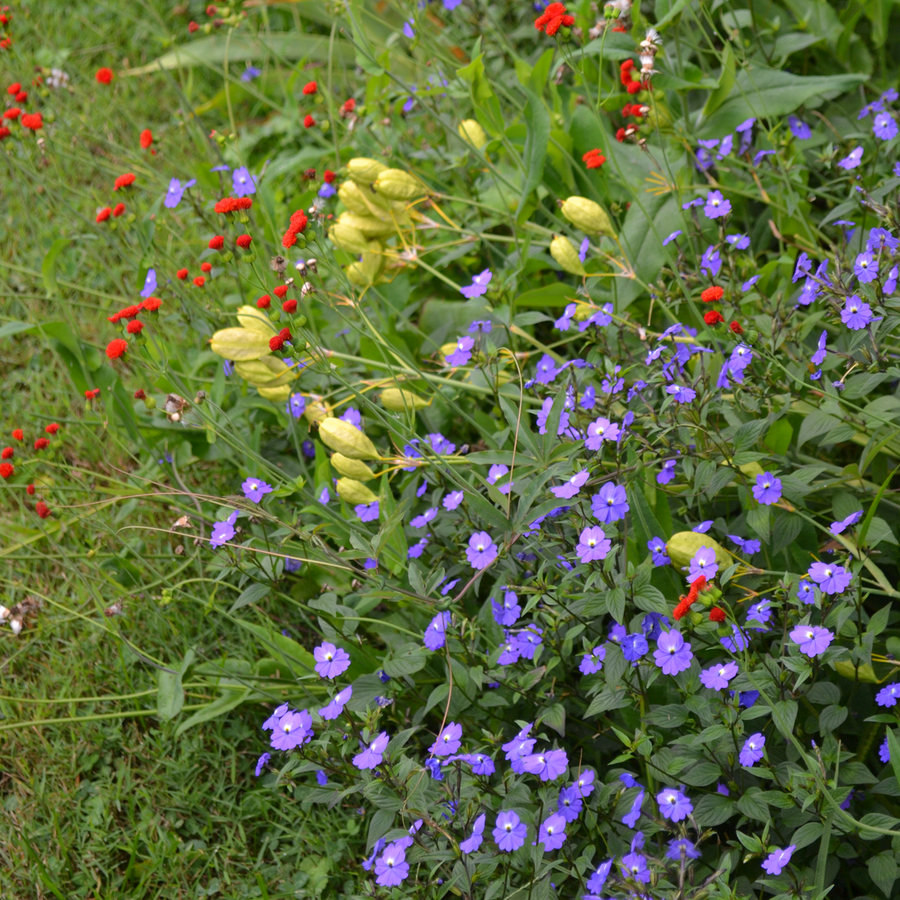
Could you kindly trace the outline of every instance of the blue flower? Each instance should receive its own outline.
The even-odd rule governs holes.
[[[232,176],[233,190],[236,197],[243,197],[255,194],[257,179],[250,174],[249,170],[245,167],[239,167],[233,171]]]
[[[487,292],[489,284],[492,278],[492,273],[490,269],[485,269],[480,274],[473,276],[472,284],[461,288],[460,291],[466,298],[471,299],[483,295]]]
[[[262,70],[249,64],[245,67],[245,71],[241,75],[241,82],[249,82],[260,76],[262,74]]]
[[[726,216],[731,212],[731,205],[730,201],[724,198],[721,192],[717,190],[709,191],[704,208],[705,215],[710,219],[714,219]]]
[[[405,36],[409,39],[413,39],[415,36],[415,32],[413,28],[413,20],[408,20],[404,22],[402,31]]]
[[[141,297],[146,299],[153,295],[157,289],[157,278],[155,269],[149,268],[146,274],[144,285],[140,293]]]
[[[864,152],[862,147],[857,147],[846,157],[837,163],[838,166],[846,170],[856,169],[860,164]]]
[[[172,209],[177,208],[181,201],[185,191],[196,184],[196,179],[191,179],[183,184],[176,178],[172,178],[164,201],[164,207]]]
[[[799,140],[807,140],[811,138],[811,130],[808,124],[802,120],[792,115],[788,120],[789,127],[794,136]]]
[[[238,510],[234,510],[224,522],[216,522],[209,542],[211,547],[216,548],[221,546],[225,543],[231,541],[235,534],[234,524],[238,515]]]
[[[364,522],[376,521],[379,517],[379,500],[368,504],[359,504],[354,507],[354,510],[361,521]]]

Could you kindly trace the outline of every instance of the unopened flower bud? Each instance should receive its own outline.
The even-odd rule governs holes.
[[[367,460],[374,460],[380,458],[374,445],[366,435],[350,423],[334,417],[327,417],[319,423],[319,433],[322,440],[329,448],[342,454],[352,459]]]
[[[555,236],[550,245],[550,253],[553,258],[565,271],[582,277],[586,275],[586,271],[580,259],[577,251],[569,239],[563,236]]]
[[[609,217],[599,204],[587,198],[576,196],[572,196],[563,201],[560,208],[563,216],[579,229],[589,234],[602,234],[615,237],[615,232],[612,227]]]

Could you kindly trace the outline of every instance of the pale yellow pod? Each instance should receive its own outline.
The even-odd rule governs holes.
[[[345,271],[348,278],[353,284],[362,287],[375,283],[384,268],[384,257],[382,245],[376,241],[369,241],[369,252],[362,254],[361,260],[348,266]]]
[[[716,556],[716,561],[721,569],[731,564],[732,558],[722,546],[708,535],[691,531],[677,533],[671,537],[666,545],[666,551],[674,566],[678,569],[689,566],[691,560],[701,548],[706,547],[713,550]]]
[[[339,474],[358,481],[364,482],[370,480],[375,477],[375,474],[363,461],[349,458],[340,453],[334,453],[331,458],[331,464]]]
[[[347,165],[348,174],[351,179],[361,185],[367,186],[374,182],[380,173],[386,170],[387,166],[375,160],[368,158],[353,158]]]
[[[235,362],[235,372],[241,377],[255,386],[272,388],[288,384],[299,376],[296,368],[290,368],[280,358],[270,355],[251,361]]]
[[[303,416],[310,425],[315,425],[326,419],[330,414],[320,397],[308,396],[308,401],[303,412]]]
[[[565,218],[582,231],[589,234],[601,234],[616,237],[607,213],[596,202],[584,197],[573,196],[566,199],[561,206],[561,211]]]
[[[383,391],[381,395],[382,404],[388,409],[392,411],[402,412],[406,410],[416,410],[429,406],[430,402],[410,391],[396,388],[388,388]]]
[[[371,216],[360,216],[353,213],[346,212],[341,214],[337,221],[337,225],[348,226],[359,231],[367,240],[382,237],[386,237],[396,233],[397,229],[393,222],[386,222]]]
[[[360,504],[368,504],[373,502],[379,498],[362,483],[356,480],[348,478],[342,478],[337,480],[336,487],[337,492],[340,497],[347,502],[355,505]]]
[[[335,417],[328,417],[319,422],[319,433],[322,440],[329,448],[351,459],[366,460],[373,460],[378,459],[379,455],[374,445],[366,435],[350,423]]]
[[[351,180],[343,182],[338,189],[338,197],[350,213],[363,216],[371,216],[385,220],[390,220],[390,213],[391,205],[388,199],[366,187],[361,187]]]
[[[457,130],[460,137],[474,148],[478,149],[484,146],[487,142],[487,137],[481,125],[475,119],[466,119],[460,123]]]
[[[350,253],[361,254],[368,250],[368,242],[366,237],[362,232],[345,222],[338,220],[328,229],[328,237],[335,246]]]
[[[240,307],[237,311],[237,318],[241,326],[248,330],[257,332],[265,335],[267,339],[273,336],[276,330],[264,311],[254,306],[245,305]]]
[[[376,191],[391,200],[401,200],[408,201],[425,195],[427,191],[424,187],[414,176],[400,169],[387,169],[380,174],[374,183],[374,187]]]
[[[275,402],[284,401],[288,399],[291,393],[291,388],[288,384],[275,387],[265,386],[257,387],[258,393],[265,399]]]
[[[270,353],[269,341],[270,337],[259,332],[245,328],[234,327],[217,331],[210,340],[210,347],[214,353],[226,359],[237,361],[253,360]]]
[[[563,236],[555,236],[550,245],[550,253],[554,260],[567,272],[580,276],[586,276],[586,271],[579,257],[578,252],[568,238]]]

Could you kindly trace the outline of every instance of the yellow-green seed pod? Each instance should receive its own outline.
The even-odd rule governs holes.
[[[388,222],[369,216],[359,216],[353,213],[345,212],[340,215],[336,224],[348,226],[357,230],[368,240],[376,238],[389,236],[396,233],[396,228],[392,222]]]
[[[589,234],[601,234],[616,237],[607,213],[596,202],[584,197],[573,196],[566,199],[561,206],[561,211],[565,218],[582,231]]]
[[[691,559],[704,547],[711,549],[715,552],[717,562],[721,570],[732,563],[732,558],[722,546],[708,535],[689,531],[677,533],[670,538],[666,546],[666,550],[675,568],[680,569],[689,566]]]
[[[274,387],[270,386],[263,386],[257,387],[257,391],[263,398],[274,402],[278,402],[287,400],[291,393],[291,388],[289,384]]]
[[[350,213],[363,216],[372,216],[388,221],[391,207],[391,201],[367,187],[361,187],[351,180],[342,183],[338,190],[338,197]]]
[[[299,376],[296,369],[288,367],[281,359],[272,355],[268,355],[255,360],[235,362],[235,372],[241,377],[255,386],[271,388],[288,384]]]
[[[362,232],[345,222],[339,220],[332,225],[328,232],[328,237],[335,246],[350,253],[361,254],[368,250],[368,242],[366,237]]]
[[[367,186],[373,183],[381,172],[385,171],[388,168],[383,164],[375,160],[368,158],[353,158],[347,165],[348,175],[355,182],[363,186]]]
[[[244,328],[229,328],[215,332],[210,341],[210,347],[214,353],[226,359],[237,361],[254,360],[270,353],[269,341],[271,335],[265,335],[257,331]]]
[[[275,334],[276,330],[273,326],[266,313],[262,310],[253,306],[246,305],[240,307],[237,312],[237,317],[240,324],[243,328],[265,335],[267,340]]]
[[[328,418],[330,414],[329,410],[323,402],[321,397],[315,396],[308,396],[308,401],[303,412],[303,416],[310,425],[316,425]]]
[[[383,391],[381,395],[381,400],[386,409],[393,411],[402,412],[406,410],[416,410],[429,406],[430,402],[410,391],[396,388],[388,388]]]
[[[334,453],[331,458],[331,464],[338,473],[349,478],[362,482],[370,480],[375,477],[375,474],[363,461],[349,458],[339,453]]]
[[[552,258],[567,272],[580,276],[585,276],[586,272],[577,251],[569,239],[563,236],[555,236],[550,245],[550,251]]]
[[[391,200],[401,200],[408,201],[424,195],[428,192],[421,183],[414,176],[400,169],[387,169],[380,174],[373,185],[376,191]]]
[[[380,458],[374,445],[366,435],[350,423],[334,417],[329,417],[322,420],[319,424],[319,433],[322,440],[329,448],[351,459],[366,460],[374,460]]]
[[[342,478],[337,480],[336,487],[337,492],[340,497],[347,502],[355,505],[360,504],[368,504],[373,502],[379,498],[362,483],[356,480],[348,478]]]
[[[474,148],[478,149],[484,146],[487,142],[487,137],[481,125],[475,119],[466,119],[460,123],[457,130],[460,137]]]
[[[384,269],[384,255],[382,245],[376,241],[369,241],[369,252],[362,254],[361,261],[349,265],[345,271],[348,278],[352,284],[362,287],[374,284]]]

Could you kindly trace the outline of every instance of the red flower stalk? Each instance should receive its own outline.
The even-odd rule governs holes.
[[[130,334],[139,334],[142,330],[144,326],[143,323],[138,320],[135,320],[128,323],[126,330]]]
[[[296,299],[289,299],[285,300],[282,306],[283,311],[287,313],[292,314],[297,311],[298,303]]]
[[[720,312],[714,310],[710,310],[704,314],[704,321],[707,325],[712,326],[724,321],[724,318]]]
[[[195,33],[200,28],[199,24],[192,20],[188,25],[188,30],[190,34]]]
[[[203,262],[200,267],[203,272],[208,274],[212,268],[212,264],[208,262]]]
[[[126,210],[125,204],[120,202],[116,205],[112,211],[113,217],[117,218],[124,214]]]
[[[133,393],[134,399],[139,400],[146,399],[146,395],[144,389],[139,389]]]
[[[35,491],[35,485],[33,484],[29,484],[26,488],[26,493],[29,495],[34,495]]]
[[[284,340],[280,335],[276,335],[270,338],[269,345],[270,349],[274,352],[279,351],[283,348]]]
[[[42,437],[35,440],[34,445],[34,449],[38,451],[46,449],[50,443],[49,439],[45,437]]]
[[[222,199],[215,204],[214,211],[217,213],[225,214],[241,210],[246,210],[252,208],[252,198],[248,197],[236,198],[228,197]]]
[[[44,501],[38,501],[36,505],[35,509],[40,518],[44,519],[48,518],[51,514],[51,510]]]
[[[43,124],[42,119],[42,114],[39,112],[22,115],[21,124],[27,129],[35,131],[40,130]]]
[[[139,306],[144,310],[150,312],[156,312],[161,306],[162,302],[159,298],[153,297],[148,297]]]
[[[205,278],[202,276],[198,276],[193,279],[193,284],[198,287],[202,288],[205,283]]]
[[[554,36],[562,26],[571,27],[575,21],[572,15],[567,14],[565,5],[558,2],[554,2],[549,5],[541,16],[535,20],[535,28],[540,31],[544,31],[547,36]]]
[[[134,183],[136,176],[132,173],[126,173],[116,178],[113,189],[116,192],[119,188],[128,187]]]
[[[743,329],[739,322],[735,321],[732,321],[729,326],[732,332],[737,335],[743,334]]]
[[[147,149],[153,144],[153,135],[151,129],[144,129],[140,135],[140,145],[142,149]]]
[[[14,454],[14,451],[12,447],[5,447],[0,453],[0,459],[6,460],[12,458]]]
[[[89,389],[84,392],[85,397],[89,400],[96,399],[100,394],[102,390],[98,388]]]
[[[313,95],[317,93],[317,82],[312,81],[303,86],[302,93],[305,95]]]
[[[624,127],[620,127],[616,133],[616,139],[620,142],[624,142],[626,135],[626,130]]]
[[[218,235],[210,239],[208,246],[209,248],[217,251],[222,249],[224,245],[224,236]]]
[[[271,303],[271,297],[268,295],[262,295],[256,302],[257,307],[261,309],[266,309],[270,307]]]
[[[21,89],[21,84],[17,82],[10,85],[7,89],[7,93],[12,96],[16,95]]]
[[[236,244],[239,248],[243,249],[247,249],[250,245],[252,241],[252,236],[244,234],[237,237]]]
[[[14,473],[14,467],[11,463],[4,462],[0,464],[0,476],[5,480],[10,478]]]
[[[304,178],[308,180],[315,180],[316,176],[316,168],[311,168],[304,171]]]
[[[10,129],[4,126],[0,126],[0,141],[12,135]]]
[[[701,294],[701,300],[705,303],[716,302],[722,299],[724,292],[723,288],[719,286],[712,286],[705,289]]]
[[[124,354],[128,348],[128,344],[126,340],[120,338],[114,340],[109,343],[106,349],[106,353],[109,359],[112,360],[117,359],[124,355]]]
[[[594,169],[599,168],[605,163],[606,158],[599,149],[595,148],[585,153],[582,158],[588,169]]]
[[[344,102],[341,109],[342,114],[347,114],[351,113],[355,111],[356,103],[355,99],[351,98]]]
[[[714,622],[720,623],[725,621],[726,617],[726,614],[724,610],[718,607],[713,607],[710,611],[709,615],[709,619]]]
[[[17,107],[13,107],[6,110],[3,114],[3,119],[14,120],[18,119],[21,114],[21,110]]]
[[[16,440],[20,442],[24,440],[24,434],[22,429],[14,429],[12,432],[12,437]]]
[[[284,249],[289,249],[296,244],[297,239],[295,234],[291,231],[287,231],[284,235],[282,240],[282,244]]]
[[[176,277],[180,280],[186,280],[188,276],[188,269],[182,268],[176,272]]]
[[[108,207],[104,207],[103,209],[99,210],[96,216],[96,222],[101,223],[107,221],[112,214],[112,210]]]
[[[307,130],[315,125],[315,119],[311,114],[307,114],[304,119],[303,125]]]
[[[51,423],[45,427],[45,432],[53,436],[57,434],[61,426],[57,423]]]
[[[288,285],[281,285],[274,288],[273,292],[278,299],[283,299],[288,291]]]
[[[106,85],[110,84],[114,76],[112,70],[107,67],[103,67],[98,69],[95,75],[97,82]]]
[[[329,184],[333,183],[337,175],[332,171],[326,169],[323,176],[324,181]]]

